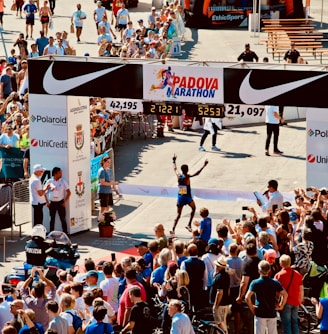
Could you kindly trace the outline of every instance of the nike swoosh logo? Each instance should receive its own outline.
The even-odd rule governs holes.
[[[58,95],[66,92],[95,79],[118,69],[126,65],[121,65],[117,66],[91,73],[82,75],[72,78],[61,80],[56,79],[53,75],[52,70],[54,63],[52,63],[47,70],[44,76],[43,83],[44,90],[49,94]]]
[[[263,89],[256,89],[251,86],[250,82],[250,78],[252,71],[250,71],[244,79],[240,86],[239,93],[240,98],[243,103],[248,104],[260,104],[266,101],[288,92],[295,89],[320,79],[328,75],[327,73],[313,77],[299,80],[279,85]]]

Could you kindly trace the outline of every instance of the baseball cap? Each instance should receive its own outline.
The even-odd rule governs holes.
[[[246,42],[245,47],[250,47],[250,45],[251,44],[247,43]]]
[[[143,24],[143,19],[140,19],[136,22],[141,23],[142,22]]]
[[[97,3],[98,4],[102,4],[102,1],[98,0]]]
[[[45,167],[44,169],[41,164],[35,164],[33,167],[33,171],[36,172],[41,171],[45,171]]]
[[[156,10],[156,7],[153,6],[151,9],[152,10]]]
[[[297,221],[298,217],[296,213],[292,211],[290,213],[289,211],[290,221],[291,223],[292,221],[292,223]]]
[[[135,245],[135,247],[140,247],[145,246],[143,247],[148,247],[148,243],[144,241],[141,242]]]
[[[209,238],[208,245],[210,245],[212,244],[218,246],[219,244],[219,240],[216,238],[211,238],[210,240]]]
[[[104,265],[107,261],[106,260],[102,260],[98,262],[96,266],[97,267],[103,267]]]
[[[94,277],[98,278],[98,272],[95,270],[91,270],[87,272],[85,276],[86,278],[90,277]]]

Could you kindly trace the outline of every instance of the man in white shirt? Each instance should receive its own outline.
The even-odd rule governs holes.
[[[103,299],[109,303],[116,313],[118,310],[119,304],[118,297],[119,281],[115,278],[112,275],[114,268],[114,266],[112,262],[105,262],[103,267],[103,271],[104,273],[106,278],[100,283],[100,287],[103,291]]]
[[[67,235],[66,210],[65,206],[68,202],[69,198],[71,194],[68,183],[62,178],[62,170],[58,167],[54,167],[52,171],[52,178],[48,180],[45,187],[51,190],[47,194],[46,199],[47,207],[49,208],[50,218],[50,231],[54,231],[55,223],[56,212],[58,211],[59,217],[62,225],[62,229]]]
[[[194,332],[190,319],[186,314],[182,313],[182,305],[181,301],[177,300],[171,299],[169,303],[168,310],[169,315],[172,317],[172,325],[170,333],[173,334],[194,334]]]
[[[33,165],[33,174],[29,181],[30,195],[30,199],[33,209],[33,226],[40,224],[43,225],[43,207],[46,203],[45,194],[48,189],[49,189],[50,185],[48,185],[44,190],[42,186],[41,177],[45,170],[40,164]]]
[[[283,207],[283,196],[278,190],[278,182],[275,180],[270,180],[268,183],[268,191],[263,194],[268,198],[268,202],[263,204],[258,199],[257,202],[262,208],[264,212],[265,211],[273,212],[273,206],[277,206],[274,208],[278,209],[282,209]]]
[[[266,115],[267,135],[265,147],[265,154],[266,156],[270,156],[269,149],[272,133],[273,133],[274,139],[273,137],[273,142],[274,148],[273,153],[278,155],[282,155],[284,153],[278,149],[279,128],[280,122],[284,124],[284,119],[279,114],[279,107],[277,106],[267,106],[265,107],[266,111]]]

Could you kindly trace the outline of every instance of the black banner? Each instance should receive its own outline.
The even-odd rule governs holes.
[[[23,163],[23,152],[18,148],[13,148],[15,147],[7,149],[5,148],[0,148],[0,157],[2,165],[1,167],[0,174],[0,178],[23,178],[24,176]]]
[[[224,102],[233,104],[266,105],[296,106],[301,107],[309,107],[328,108],[328,99],[324,93],[325,89],[328,85],[328,73],[313,71],[298,71],[276,70],[265,70],[257,69],[253,70],[247,69],[224,69]]]
[[[49,60],[29,59],[28,64],[29,74],[29,93],[36,94],[64,95],[79,96],[96,96],[118,98],[142,99],[143,95],[142,64],[128,64],[103,62],[61,61]]]

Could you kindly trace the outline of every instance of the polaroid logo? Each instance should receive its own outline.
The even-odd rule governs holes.
[[[308,129],[310,130],[307,130],[307,133],[309,137],[312,137],[315,133],[312,129]]]
[[[322,156],[310,154],[307,157],[307,161],[311,164],[315,163],[322,164],[328,164],[328,156]]]
[[[307,132],[307,134],[311,137],[315,137],[328,138],[328,130],[322,130],[324,131],[317,129],[314,130],[310,129]]]
[[[68,147],[67,142],[68,141],[62,141],[46,140],[39,140],[34,138],[32,139],[31,140],[31,146],[35,147],[48,148],[54,148],[65,149]]]
[[[30,117],[30,121],[40,123],[38,122],[44,123],[48,123],[58,125],[66,125],[67,121],[66,117],[55,117],[36,115],[31,115]]]

